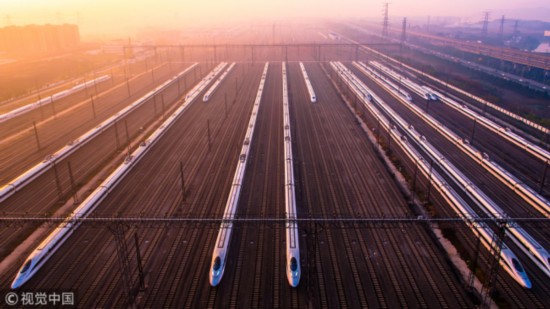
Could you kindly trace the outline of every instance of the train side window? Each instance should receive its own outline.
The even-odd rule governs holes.
[[[32,259],[28,261],[23,267],[20,272],[21,273],[25,273],[30,267],[32,263]]]
[[[292,272],[293,270],[293,272],[297,270],[298,266],[297,265],[297,261],[295,257],[292,257],[290,261],[290,268]]]
[[[514,258],[513,257],[512,262],[513,264],[515,269],[519,272],[524,272],[524,270],[519,262],[520,261],[518,261]]]
[[[219,256],[217,257],[216,258],[214,262],[213,269],[214,271],[218,271],[220,269],[221,265],[221,260]]]

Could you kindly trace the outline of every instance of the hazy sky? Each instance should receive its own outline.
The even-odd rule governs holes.
[[[262,20],[292,17],[381,17],[383,1],[358,0],[193,0],[45,0],[0,0],[0,25],[38,23],[79,23],[82,35],[87,36],[96,33],[121,33],[130,32],[149,27],[172,27],[197,23],[247,21],[253,18]],[[501,11],[511,18],[516,11],[525,19],[525,9],[542,8],[548,10],[550,6],[550,0],[390,0],[390,17],[395,16],[461,16],[472,20],[481,19],[483,11],[492,11],[495,18],[500,17]],[[550,15],[545,19],[550,22]],[[536,14],[539,10],[531,10]]]

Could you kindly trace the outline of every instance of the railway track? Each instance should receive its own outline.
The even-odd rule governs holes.
[[[349,212],[353,215],[357,213],[356,209],[352,208],[352,200],[349,196],[349,191],[360,192],[359,187],[363,187],[367,184],[359,186],[354,186],[354,188],[347,187],[347,189],[340,185],[342,187],[337,191],[341,194],[339,198],[333,197],[334,200],[339,200],[344,201],[338,205],[346,205]],[[355,234],[352,232],[343,231],[342,235],[344,239],[345,249],[348,253],[349,264],[351,267],[352,274],[357,272],[356,268],[357,268],[353,255],[349,255],[350,247],[349,237],[362,237],[359,235],[354,235],[348,236],[348,234]],[[341,172],[344,171],[351,176],[354,170],[358,170],[359,166],[350,166],[349,161],[358,162],[354,160],[343,160],[339,167]],[[362,287],[357,275],[355,278],[355,288],[360,291],[358,295],[360,299],[360,304],[353,304],[355,306],[359,305],[363,307],[366,305],[366,300],[361,299],[362,293]],[[393,272],[393,268],[389,268],[388,270],[398,294],[402,295],[401,284],[397,281],[397,277]],[[366,210],[360,202],[358,206],[363,208],[359,215],[364,215],[372,212],[372,210]],[[345,155],[336,153],[330,151],[330,158],[341,158]],[[416,283],[411,280],[410,274],[408,277],[409,280],[408,285],[413,287],[413,291]],[[385,195],[384,189],[379,191],[372,195]],[[406,274],[408,269],[408,268],[402,266],[407,264],[395,265],[397,267],[403,267]],[[322,119],[334,126],[334,120]],[[347,148],[350,154],[354,152],[352,148]],[[391,198],[385,197],[382,200],[391,200]],[[344,145],[352,145],[352,142],[348,142]],[[381,241],[382,236],[378,236],[378,241]],[[426,303],[419,299],[421,305]],[[332,183],[331,187],[338,186],[338,185]],[[330,149],[337,148],[339,147],[328,147]],[[368,203],[376,202],[373,200]],[[391,256],[391,254],[386,254],[387,256]],[[344,265],[347,263],[338,263]],[[349,274],[349,271],[344,272]],[[368,172],[370,175],[371,171]],[[364,241],[360,239],[359,241]]]
[[[545,139],[548,132],[548,128],[529,120],[502,107],[483,99],[484,95],[483,90],[477,90],[477,95],[469,93],[453,85],[447,81],[440,80],[429,74],[425,73],[423,69],[419,70],[395,59],[390,57],[388,53],[382,53],[372,48],[362,45],[360,50],[363,52],[368,50],[367,57],[371,57],[373,54],[381,60],[384,61],[391,61],[402,67],[406,67],[409,71],[413,72],[419,78],[429,83],[435,83],[447,90],[443,91],[447,94],[450,90],[455,95],[466,100],[470,105],[484,110],[488,107],[491,112],[499,118],[505,119],[519,125],[518,127],[530,134],[538,134],[543,133],[542,139]],[[349,26],[363,33],[368,33],[369,32],[350,24]],[[347,40],[354,43],[357,42],[344,37]],[[364,35],[360,40],[364,40]]]
[[[201,180],[201,184],[197,186],[200,191],[190,195],[188,199],[192,199],[189,203],[190,208],[188,215],[209,217],[211,213],[222,212],[223,200],[229,188],[227,181],[231,168],[224,169],[220,167],[220,162],[227,162],[229,152],[236,154],[237,150],[235,141],[240,138],[234,134],[243,134],[244,119],[247,115],[250,105],[241,103],[230,108],[239,108],[239,110],[231,111],[232,117],[223,121],[225,128],[234,120],[230,118],[238,117],[241,126],[230,126],[231,130],[214,130],[225,134],[212,140],[212,150],[208,150],[207,144],[203,146],[207,153],[197,156],[197,161],[201,158],[209,157],[213,150],[217,148],[215,157],[210,160],[204,160],[199,163],[204,167],[198,167],[198,172],[189,176],[193,179]],[[176,293],[176,298],[168,300],[166,304],[170,302],[183,303],[187,306],[205,306],[199,300],[204,298],[196,296],[206,293],[213,293],[213,291],[204,288],[208,265],[207,250],[203,249],[203,254],[193,255],[187,260],[181,262],[191,265],[201,265],[195,269],[183,268],[182,277],[190,277],[195,278],[190,282],[185,280],[180,288],[184,289],[185,293]],[[208,241],[203,239],[204,235],[197,233],[197,239],[188,240],[190,248],[195,247],[199,248],[206,247],[204,243],[212,243],[214,235],[214,230],[208,230]],[[219,183],[226,182],[224,192],[213,190],[216,186],[208,185],[208,183]],[[158,296],[152,293],[145,304],[153,304],[157,302]],[[155,281],[161,284],[174,281],[169,278],[159,276]],[[221,104],[218,102],[217,113],[221,118],[223,114]],[[185,235],[188,231],[183,230],[176,233]],[[178,269],[180,263],[173,264]],[[223,143],[216,147],[214,143]],[[226,138],[230,133],[233,138]],[[207,169],[204,174],[199,171]],[[179,260],[177,256],[171,261]],[[213,198],[213,194],[217,194],[217,198]],[[240,95],[236,100],[243,99]],[[250,89],[246,95],[251,93]],[[220,159],[220,155],[225,156]],[[213,162],[218,162],[215,166]],[[258,73],[256,68],[256,77]]]
[[[63,104],[57,103],[57,111],[55,115],[37,115],[40,109],[13,119],[4,123],[0,124],[0,169],[0,184],[7,184],[7,182],[42,160],[48,155],[53,153],[100,123],[147,92],[153,86],[157,86],[174,74],[165,66],[158,68],[156,79],[152,81],[148,73],[144,73],[135,77],[130,81],[119,84],[99,94],[94,95],[92,100],[89,94],[75,103],[76,98],[68,97],[67,102]],[[185,65],[179,65],[173,69],[182,69]],[[127,93],[131,86],[131,93]]]
[[[516,144],[511,142],[509,137],[505,138],[491,130],[477,121],[471,119],[447,104],[440,101],[432,101],[428,102],[413,91],[409,91],[415,104],[424,110],[437,120],[459,135],[466,139],[470,140],[470,144],[474,146],[481,151],[488,154],[491,159],[497,162],[515,175],[521,180],[525,182],[534,190],[538,191],[540,187],[546,162],[543,156],[544,151],[537,148],[539,152],[535,152],[531,150],[527,151]],[[399,83],[399,81],[394,80],[394,82]]]
[[[243,179],[243,187],[237,209],[237,217],[281,217],[284,211],[283,174],[282,116],[281,75],[280,64],[270,64],[258,113],[257,125],[251,145],[249,156],[251,161]],[[273,287],[284,282],[274,280],[275,276],[281,278],[279,274],[275,275],[272,269],[279,265],[285,265],[279,250],[282,243],[274,243],[275,235],[283,231],[264,227],[242,227],[234,231],[233,245],[238,240],[245,245],[245,249],[238,248],[240,257],[235,256],[236,251],[232,249],[229,253],[228,260],[240,259],[244,265],[248,266],[241,269],[243,273],[239,274],[241,287],[238,291],[237,306],[253,307],[266,306],[274,306],[280,302],[280,297]],[[236,274],[229,268],[224,280],[231,281]],[[250,292],[251,296],[245,296],[246,291]]]
[[[130,143],[136,138],[142,138],[145,128],[164,117],[162,113],[156,113],[154,106],[157,100],[149,100],[126,116],[123,120],[119,121],[99,134],[82,147],[78,149],[66,158],[57,163],[43,174],[39,176],[29,184],[2,202],[3,211],[11,213],[32,213],[52,215],[62,203],[75,196],[75,192],[85,183],[91,179],[106,163],[114,159],[119,153],[129,151]],[[14,245],[32,232],[34,228],[26,227],[21,229],[17,228],[2,229],[0,235],[4,235],[2,243],[3,249],[1,255],[6,256]],[[166,111],[174,109],[177,96],[176,86],[167,89],[165,106]],[[193,85],[189,81],[189,86]]]
[[[126,208],[126,212],[132,213],[132,207],[129,206],[132,205],[132,202],[136,203],[135,202],[135,196],[130,195],[129,200],[125,201],[127,202],[122,201],[122,203],[114,203],[119,205],[121,204],[125,206]],[[230,119],[237,116],[231,116],[232,115],[238,115],[242,113],[229,113],[231,117],[226,120],[225,120],[224,113],[218,112],[219,116],[218,118],[220,122],[225,121],[225,124],[227,125],[231,124],[232,119]],[[106,211],[111,214],[115,213],[119,213],[119,214],[123,212],[121,208],[120,210],[120,205],[118,210],[112,209],[107,209],[103,210]],[[158,214],[158,212],[163,213],[162,209],[161,211],[157,210],[159,208],[152,208],[154,209],[151,214],[151,210],[149,210],[142,214],[147,215],[148,211],[150,215]],[[224,110],[220,108],[221,104],[219,100],[218,99],[217,107],[216,107],[218,111],[222,111]],[[191,149],[195,149],[195,147],[191,147],[190,145],[197,145],[197,143],[193,143],[187,146]],[[206,107],[211,106],[215,103],[210,103],[205,104]],[[205,132],[203,130],[201,135],[204,139]],[[154,204],[150,200],[146,200],[147,202],[145,203]],[[223,175],[218,178],[225,179]],[[219,132],[224,132],[226,131],[220,129]],[[197,132],[197,130],[191,130],[191,132]],[[209,187],[206,185],[204,185],[200,187]],[[123,196],[123,199],[127,199],[127,197]],[[209,147],[200,147],[206,149]],[[202,157],[202,155],[200,155],[196,157]],[[218,162],[224,161],[222,160],[218,160]],[[138,176],[141,172],[137,172]],[[208,210],[204,209],[203,212]],[[146,256],[144,260],[148,259],[147,258]],[[202,207],[198,206],[196,207],[200,208]],[[139,210],[135,212],[139,213]],[[211,107],[210,109],[214,108],[215,107]],[[206,143],[203,145],[206,146]],[[152,167],[155,168],[159,168],[157,167]],[[204,150],[202,151],[206,151],[208,150]],[[124,189],[121,190],[124,191]],[[241,105],[240,103],[239,106]],[[225,147],[224,150],[225,152]]]
[[[525,301],[531,302],[533,300],[528,300],[527,296],[525,295],[520,295],[522,294],[518,286],[511,282],[512,288],[517,292],[515,293],[519,294],[522,300]],[[499,280],[503,280],[509,283],[510,279],[511,278],[506,278],[506,275],[501,275],[499,276]],[[506,301],[515,302],[515,299],[512,297],[509,298],[508,297]],[[470,253],[478,254],[478,252],[474,249],[475,250],[470,250]],[[465,236],[464,239],[471,239],[471,236]],[[420,126],[418,124],[414,124],[416,129]],[[519,256],[522,260],[526,259],[520,255]],[[485,265],[489,265],[491,263],[487,262],[486,261]],[[432,137],[428,137],[428,139],[433,141]],[[400,114],[403,116],[405,112],[404,112]],[[445,216],[449,216],[448,212]],[[375,92],[380,95],[382,94],[377,92]],[[388,104],[387,99],[383,99],[387,102]],[[409,169],[409,172],[414,172]],[[471,242],[475,243],[475,240]],[[540,298],[542,294],[539,294]],[[457,154],[453,154],[451,156],[455,155]],[[454,214],[450,214],[451,216]],[[515,250],[516,252],[519,250]],[[532,304],[536,304],[536,301],[535,303]],[[373,126],[376,127],[376,125]],[[527,293],[529,293],[528,290]]]
[[[319,162],[321,170],[316,176],[327,175],[322,180],[313,178],[312,182],[317,184],[312,192],[327,192],[319,196],[322,216],[386,216],[410,214],[406,204],[397,191],[392,192],[388,189],[392,186],[397,190],[381,165],[371,147],[367,143],[363,134],[354,128],[353,121],[345,107],[332,102],[339,102],[335,93],[329,91],[332,87],[317,65],[311,65],[306,68],[313,73],[311,79],[315,88],[319,102],[315,105],[304,103],[307,96],[305,88],[301,91],[302,102],[296,100],[297,134],[299,142],[297,148],[310,146],[309,155],[317,156],[315,160],[304,158],[304,162]],[[432,281],[428,286],[420,283],[430,279],[419,279],[427,275],[416,273],[411,265],[420,264],[420,267],[434,271],[434,267],[429,263],[412,255],[403,253],[403,246],[410,252],[416,244],[412,242],[397,241],[403,237],[395,231],[354,229],[356,230],[326,230],[329,263],[332,270],[323,267],[323,277],[333,275],[336,291],[328,297],[337,297],[335,304],[353,307],[378,306],[394,306],[415,304],[434,304],[443,305],[448,304],[446,299],[437,296],[424,299],[423,289],[439,289],[447,291],[447,284],[454,285],[453,291],[461,290],[457,279],[446,283]],[[386,299],[382,293],[376,299],[364,298],[365,295],[376,295],[377,285],[379,290],[392,291],[402,300]],[[374,284],[364,279],[373,276],[365,272],[370,269],[380,269],[380,262],[384,266],[384,276],[374,275]],[[372,253],[367,250],[368,246],[358,246],[357,243],[374,244],[378,248],[375,259],[371,259]],[[428,243],[432,241],[421,229],[413,229],[420,239]],[[404,282],[393,269],[406,269],[407,275]],[[441,252],[436,250],[431,251],[430,258],[437,259]],[[459,303],[467,304],[471,301],[463,294]],[[342,273],[351,274],[352,280],[342,280]],[[388,247],[388,237],[396,241],[395,245]],[[302,180],[307,191],[310,174],[307,180]],[[318,154],[317,146],[323,148],[322,154]],[[300,93],[293,88],[294,98]],[[311,126],[313,132],[305,136]],[[336,243],[335,238],[344,240]],[[420,293],[414,293],[413,286]],[[435,268],[437,273],[443,268]],[[448,273],[446,278],[454,278]],[[426,250],[434,248],[428,245]],[[414,258],[414,262],[406,259]]]
[[[124,230],[124,240],[127,244],[131,279],[137,279],[133,233],[138,231],[147,284],[145,290],[137,294],[137,307],[171,307],[181,305],[186,308],[209,307],[388,307],[407,306],[472,307],[473,302],[424,226],[403,226],[318,230],[315,224],[300,226],[300,240],[302,244],[302,283],[295,289],[289,287],[282,272],[285,268],[284,229],[267,226],[237,224],[224,282],[215,288],[208,285],[208,276],[211,244],[215,241],[216,228],[213,224]],[[246,126],[262,65],[245,63],[236,67],[208,102],[196,102],[159,144],[97,210],[97,215],[105,216],[186,217],[199,218],[220,217],[231,185],[230,176],[239,155],[239,148]],[[305,64],[320,102],[312,104],[297,63],[289,63],[291,123],[295,164],[298,217],[402,217],[414,215],[362,132],[317,62]],[[53,268],[30,283],[29,288],[48,286],[58,289],[74,287],[83,307],[124,307],[127,299],[112,231],[85,228],[75,234],[67,244],[77,249],[64,249],[47,263]],[[284,218],[281,91],[279,63],[275,63],[270,70],[262,105],[260,139],[253,142],[252,162],[245,179],[245,188],[239,209],[239,217],[256,218]],[[498,281],[517,298],[510,302],[516,304],[526,297],[531,305],[540,306],[539,292],[526,296],[503,273]],[[180,170],[184,171],[185,189],[181,189]],[[122,126],[116,136],[124,141],[125,133]],[[158,104],[151,107],[157,115]],[[238,78],[241,86],[234,88]],[[229,94],[227,103],[223,94]]]
[[[228,129],[221,131],[221,127],[214,131],[220,133],[215,140],[224,141],[224,145],[217,151],[223,156],[218,159],[213,158],[202,162],[209,165],[206,179],[217,179],[219,183],[229,178],[228,176],[231,172],[230,169],[219,169],[219,162],[231,162],[238,149],[237,147],[238,143],[233,143],[228,145],[227,141],[236,141],[243,135],[243,126],[249,113],[250,107],[248,104],[240,104],[235,112],[238,116],[238,122],[242,126],[232,126]],[[209,298],[210,302],[215,302],[217,290],[213,289],[209,291],[204,291],[203,286],[204,282],[204,278],[208,271],[203,271],[209,268],[209,256],[211,247],[202,245],[200,259],[193,263],[200,266],[196,268],[204,272],[195,272],[191,286],[187,289],[189,293],[186,297],[185,307],[192,307],[203,306],[203,303],[197,303],[197,297],[194,297],[192,293],[200,289],[211,295]],[[205,201],[205,205],[219,204],[215,208],[217,212],[223,208],[223,203],[219,200],[229,192],[229,186],[224,186],[224,190],[217,189],[216,186],[208,186],[209,181],[207,180],[202,187],[208,188],[205,197],[198,197],[198,200]],[[215,242],[215,230],[212,229],[208,231],[208,239],[207,244]],[[209,216],[208,212],[204,211],[198,215],[204,217]],[[246,92],[248,93],[252,92],[252,88]]]
[[[413,125],[415,129],[423,135],[436,146],[455,166],[460,166],[463,173],[486,193],[491,198],[497,202],[511,217],[541,217],[532,207],[503,184],[495,177],[485,172],[484,168],[472,161],[469,157],[458,150],[455,145],[447,140],[439,133],[434,129],[428,125],[419,117],[413,113],[381,88],[359,72],[356,72],[358,77],[378,95],[407,122]],[[501,192],[506,192],[504,197]]]
[[[6,100],[0,102],[0,113],[3,114],[26,105],[36,102],[41,99],[47,99],[49,96],[60,93],[77,85],[82,85],[86,82],[90,82],[87,87],[85,87],[83,92],[89,99],[89,92],[99,89],[103,90],[107,88],[104,84],[98,83],[93,83],[94,79],[104,75],[108,75],[112,78],[117,77],[117,81],[110,80],[110,83],[115,84],[119,81],[123,81],[122,74],[126,69],[130,76],[138,75],[142,71],[149,71],[149,64],[148,60],[131,63],[125,63],[121,60],[116,64],[110,64],[96,70],[92,73],[88,73],[83,77],[77,77],[72,80],[51,84],[51,87],[33,90],[32,92],[19,97]],[[41,114],[52,112],[50,106],[48,109],[44,109]]]

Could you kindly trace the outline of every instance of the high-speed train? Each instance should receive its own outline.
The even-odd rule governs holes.
[[[93,192],[60,224],[40,244],[30,255],[25,261],[16,276],[11,286],[13,290],[19,288],[30,279],[73,233],[80,224],[79,220],[85,218],[94,211],[94,210],[123,178],[139,161],[178,118],[178,115],[184,112],[195,98],[208,84],[209,76],[216,75],[223,68],[219,64],[213,71],[191,90],[187,96],[188,100],[175,111],[146,141],[142,142],[136,150],[131,155],[127,156],[124,162],[104,180],[98,188]]]
[[[203,98],[203,102],[207,102],[213,94],[214,92],[233,68],[234,67],[236,63],[234,61],[226,70],[214,83],[207,91],[204,95]],[[221,62],[224,64],[224,68],[227,64],[226,62]]]
[[[424,113],[419,111],[416,107],[412,106],[414,112],[420,116],[429,120],[433,127],[445,136],[492,174],[498,178],[544,216],[550,217],[550,202],[545,198],[533,190],[527,185],[495,162],[489,159],[489,157],[471,146],[467,139],[460,138],[459,136]],[[508,129],[497,124],[471,110],[464,105],[460,105],[453,100],[425,86],[421,87],[402,77],[379,63],[370,61],[370,64],[382,71],[385,72],[397,80],[401,79],[403,83],[420,94],[424,93],[428,96],[431,92],[434,97],[456,109],[472,118],[477,119],[493,131],[519,146],[521,148],[543,160],[550,157],[550,153],[536,145],[533,144]]]
[[[269,66],[269,63],[265,63],[260,83],[245,136],[239,157],[231,188],[224,212],[223,219],[230,220],[234,219],[236,213],[242,185],[247,165],[248,155],[254,135],[254,131],[266,79]],[[212,255],[211,266],[209,272],[209,282],[211,286],[216,286],[220,283],[223,276],[233,228],[233,222],[221,222],[220,227]]]
[[[304,65],[301,61],[300,63],[300,66],[303,77],[306,84],[307,89],[310,96],[310,101],[313,103],[317,102],[316,101],[316,96],[306,70]]]
[[[515,254],[506,244],[502,243],[501,251],[500,256],[500,264],[509,275],[524,288],[529,289],[533,286],[524,268],[519,260]],[[488,240],[491,239],[485,236],[482,242],[489,251],[491,251],[491,245]],[[484,224],[477,230],[481,233],[485,232],[485,230],[490,230],[490,228]]]
[[[286,63],[282,62],[283,107],[284,142],[285,176],[285,215],[287,219],[286,226],[286,257],[287,261],[286,272],[289,284],[293,287],[297,287],[299,283],[301,274],[300,260],[299,239],[298,225],[296,221],[297,217],[295,193],[294,172],[294,167],[292,149],[291,127],[289,106],[288,93],[288,85],[287,80]],[[314,99],[315,95],[313,89],[309,80],[304,65],[300,63],[310,94]]]
[[[287,241],[286,248],[286,269],[287,279],[289,283],[292,287],[297,287],[300,281],[301,273],[301,268],[299,260],[300,256],[298,231],[296,223],[289,222],[286,227],[286,237]]]
[[[470,218],[474,219],[479,218],[477,214],[443,179],[437,171],[432,171],[431,166],[416,150],[409,145],[406,138],[397,138],[408,156],[422,168],[420,170],[426,173],[439,191],[443,194],[444,198],[449,201],[449,205],[459,214],[465,218]],[[526,272],[518,258],[510,248],[503,243],[500,252],[500,264],[507,273],[524,288],[531,288],[532,284]],[[473,222],[466,220],[467,224],[474,233],[479,235],[482,244],[491,252],[494,245],[494,240],[498,237],[486,223],[482,222]],[[366,92],[367,87],[358,83],[353,85],[352,81],[353,77],[349,71],[337,69],[337,71],[343,73],[344,80],[348,81],[352,89],[356,87],[361,88],[358,92]],[[366,103],[365,105],[386,128],[393,125],[378,111]],[[394,124],[404,125],[402,119],[388,109],[388,113],[393,119]],[[373,94],[374,101],[378,102],[382,102],[380,99]],[[417,133],[408,135],[414,139],[419,135]],[[413,130],[411,126],[406,132]],[[333,65],[336,70],[339,65]],[[425,143],[425,138],[421,136],[421,138]],[[390,130],[392,133],[396,130]]]
[[[20,107],[3,114],[0,114],[0,123],[8,120],[30,111],[41,107],[46,104],[50,104],[63,98],[94,85],[110,79],[111,78],[109,75],[105,75],[98,78],[78,84],[73,87],[54,94],[50,96],[40,99],[38,101]]]
[[[66,227],[58,227],[41,243],[37,249],[35,249],[27,259],[19,271],[11,286],[12,289],[17,289],[29,280],[43,265],[49,258],[65,241],[73,232],[77,226],[76,223],[73,227],[73,223],[68,223]]]
[[[233,223],[226,223],[226,225],[222,227],[220,232],[216,241],[216,245],[213,252],[213,258],[211,264],[211,269],[209,273],[209,281],[212,286],[217,286],[220,282],[223,276],[226,262],[227,250],[231,237],[232,227]]]

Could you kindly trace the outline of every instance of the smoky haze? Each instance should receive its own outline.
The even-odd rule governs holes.
[[[74,23],[79,25],[82,37],[113,37],[133,34],[144,29],[166,29],[224,23],[279,20],[290,18],[333,18],[360,17],[381,19],[383,1],[349,0],[274,0],[270,1],[246,0],[204,0],[200,1],[180,0],[135,1],[128,0],[0,0],[2,11],[3,25],[44,24]],[[412,17],[441,16],[459,16],[472,21],[480,20],[483,11],[492,11],[496,17],[503,11],[510,18],[516,11],[520,18],[550,20],[550,6],[546,0],[523,1],[519,0],[486,0],[481,4],[476,0],[451,1],[431,0],[392,0],[390,4],[390,17],[407,16]]]

